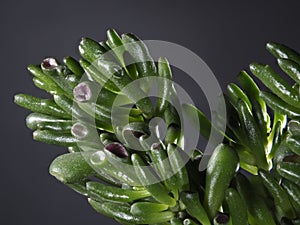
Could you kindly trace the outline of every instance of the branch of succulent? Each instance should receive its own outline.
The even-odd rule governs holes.
[[[300,75],[300,54],[281,44],[271,42],[266,45],[267,50],[276,58],[279,66],[295,83],[291,84],[269,66],[256,63],[250,64],[250,72],[268,88],[269,92],[261,91],[253,79],[245,70],[238,75],[239,85],[229,84],[225,96],[227,112],[227,123],[223,141],[215,148],[205,171],[199,171],[198,166],[202,156],[201,151],[197,150],[187,159],[179,114],[169,101],[170,96],[176,99],[176,90],[171,82],[172,73],[167,59],[161,58],[154,62],[145,44],[133,34],[124,34],[120,36],[113,30],[107,30],[107,41],[97,42],[88,38],[83,38],[79,45],[79,52],[82,58],[78,61],[71,57],[65,57],[62,64],[53,58],[44,59],[40,65],[31,65],[27,68],[33,76],[33,81],[36,86],[50,94],[51,98],[43,99],[24,94],[15,94],[15,103],[31,111],[26,120],[27,126],[34,131],[33,138],[46,143],[68,147],[69,152],[54,159],[49,169],[50,173],[63,183],[77,192],[87,197],[89,203],[99,213],[112,218],[122,224],[158,224],[162,225],[195,224],[208,225],[212,224],[251,225],[300,224],[300,99],[299,95]],[[162,97],[153,102],[147,95],[151,82],[145,82],[133,89],[124,88],[133,81],[154,76],[162,78],[167,81],[161,83],[158,89]],[[202,112],[192,105],[184,104],[183,109],[198,116],[201,127],[200,134],[207,139],[214,127]],[[157,125],[150,122],[154,117],[159,117],[165,121],[166,131],[164,138],[158,133]],[[127,124],[113,124],[112,111],[117,112],[118,117]],[[128,64],[131,59],[134,63]]]

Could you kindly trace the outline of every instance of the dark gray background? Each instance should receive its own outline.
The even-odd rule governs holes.
[[[33,63],[39,63],[45,56],[55,56],[60,59],[67,55],[77,56],[77,46],[81,36],[87,36],[99,40],[105,39],[105,31],[109,28],[114,28],[121,32],[133,32],[143,39],[153,39],[164,40],[180,44],[196,52],[209,65],[224,88],[227,83],[234,81],[238,72],[253,61],[268,63],[275,61],[264,49],[265,42],[271,40],[282,42],[300,51],[299,20],[299,1],[218,1],[169,1],[65,1],[26,1],[1,1],[1,11],[0,15],[1,33],[0,39],[1,47],[1,86],[0,90],[2,103],[1,112],[1,143],[0,170],[1,175],[0,196],[0,224],[13,225],[19,224],[68,225],[76,225],[117,224],[94,212],[88,205],[85,199],[61,184],[48,174],[48,167],[52,159],[65,149],[36,142],[31,139],[31,132],[25,127],[24,118],[29,112],[13,104],[13,97],[15,93],[23,92],[40,95],[39,91],[32,85],[32,78],[26,70],[26,65]],[[198,91],[194,88],[194,93],[197,97]]]

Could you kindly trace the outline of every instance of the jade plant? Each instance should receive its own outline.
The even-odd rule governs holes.
[[[238,84],[231,83],[224,94],[227,116],[219,119],[227,122],[225,131],[218,130],[202,112],[191,104],[185,104],[182,108],[190,115],[195,115],[200,125],[199,132],[206,139],[214,129],[222,135],[222,139],[211,155],[205,170],[199,170],[198,166],[203,156],[203,152],[196,148],[191,154],[186,154],[185,141],[181,125],[180,114],[170,102],[171,98],[176,100],[177,93],[172,82],[172,70],[166,58],[162,57],[155,63],[146,45],[138,38],[132,34],[124,34],[120,36],[113,30],[107,30],[107,41],[99,42],[83,37],[78,47],[82,59],[76,60],[71,57],[65,57],[61,63],[54,58],[45,58],[40,65],[29,65],[28,70],[33,76],[33,82],[39,88],[49,93],[50,99],[44,99],[25,94],[15,94],[15,103],[31,111],[26,120],[26,124],[33,132],[33,138],[38,141],[67,147],[68,151],[54,159],[49,168],[50,174],[75,191],[87,197],[89,204],[99,213],[112,218],[122,224],[158,224],[162,225],[197,224],[209,225],[214,224],[251,225],[300,224],[300,97],[299,93],[300,75],[300,55],[289,47],[273,42],[267,43],[266,48],[276,59],[282,72],[282,76],[268,65],[252,63],[247,71],[240,72],[237,78]],[[162,97],[152,100],[147,94],[151,88],[153,76],[163,80],[157,85]],[[159,129],[160,124],[151,122],[153,118],[161,118],[164,122],[165,134],[161,135]],[[262,91],[252,77],[258,78],[268,91]],[[133,88],[125,88],[131,83],[142,78],[141,82]]]

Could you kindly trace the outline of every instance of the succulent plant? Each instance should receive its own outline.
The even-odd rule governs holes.
[[[33,138],[38,141],[61,146],[66,146],[69,152],[61,155],[54,159],[49,169],[50,173],[63,183],[77,192],[87,197],[89,204],[99,213],[112,218],[122,224],[159,224],[163,225],[194,224],[270,225],[281,224],[300,224],[300,98],[299,94],[300,76],[300,55],[288,47],[281,44],[271,42],[267,44],[267,50],[277,59],[279,68],[294,81],[292,85],[268,65],[254,63],[250,65],[250,71],[268,88],[270,92],[261,91],[252,77],[245,71],[240,72],[238,77],[239,86],[233,83],[228,85],[227,93],[223,94],[226,104],[227,118],[215,115],[221,121],[227,121],[225,131],[219,130],[201,111],[191,104],[183,104],[181,113],[171,103],[177,99],[177,92],[172,81],[172,70],[166,58],[162,57],[155,63],[146,45],[138,38],[132,34],[124,34],[120,36],[113,30],[107,30],[107,41],[99,42],[84,37],[79,44],[79,52],[82,58],[78,61],[71,57],[64,58],[62,63],[53,58],[45,58],[40,65],[29,65],[28,70],[33,76],[33,82],[39,88],[49,93],[52,98],[44,99],[25,94],[15,94],[15,103],[33,112],[27,116],[26,124],[33,131]],[[204,153],[197,149],[186,149],[185,138],[180,121],[182,112],[195,117],[201,126],[199,132],[207,140],[213,130],[222,135],[222,142],[215,148],[204,171],[200,171],[198,167]],[[159,80],[157,89],[161,96],[155,99],[150,97],[149,92],[153,86],[153,78]],[[160,120],[164,120],[165,134],[160,129]],[[134,86],[126,87],[134,82]]]

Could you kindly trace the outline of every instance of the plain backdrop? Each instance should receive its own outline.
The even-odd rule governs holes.
[[[300,6],[299,1],[158,1],[118,1],[114,0],[106,1],[60,1],[56,0],[44,1],[14,1],[2,0],[0,4],[0,24],[1,30],[0,40],[1,68],[0,72],[1,114],[0,132],[1,142],[0,169],[0,224],[11,225],[32,225],[36,224],[51,225],[81,225],[118,224],[98,214],[91,209],[85,199],[63,185],[48,174],[48,166],[55,157],[65,151],[65,149],[33,141],[30,130],[26,128],[24,118],[30,112],[13,104],[13,94],[21,92],[39,95],[44,95],[35,88],[32,82],[32,76],[26,71],[26,66],[31,63],[38,64],[44,58],[48,56],[54,56],[60,59],[67,55],[78,57],[77,46],[81,37],[86,36],[100,41],[106,38],[105,32],[109,28],[114,28],[121,33],[126,32],[133,32],[141,38],[151,40],[164,40],[179,44],[190,49],[200,56],[209,66],[215,74],[224,90],[229,82],[236,82],[235,77],[241,69],[247,69],[249,64],[254,61],[265,63],[274,63],[274,59],[264,48],[266,42],[270,40],[284,43],[300,51]],[[199,87],[195,87],[188,81],[184,84],[195,97],[200,93]]]

